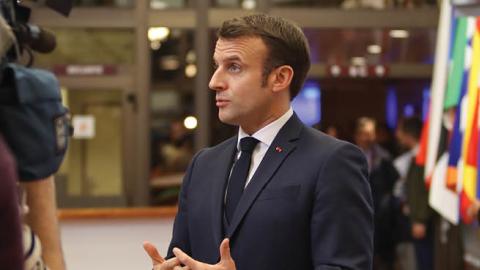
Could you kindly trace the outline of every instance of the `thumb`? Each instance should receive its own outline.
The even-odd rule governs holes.
[[[229,239],[227,238],[225,238],[222,242],[220,246],[220,254],[221,258],[220,261],[223,262],[229,261],[233,261],[230,251],[230,246]]]
[[[174,252],[176,258],[184,265],[188,267],[193,270],[201,269],[199,263],[200,265],[200,263],[192,258],[180,249],[178,248],[174,248],[173,250],[173,254]]]
[[[143,243],[143,247],[144,249],[151,259],[154,266],[160,264],[161,264],[166,261],[165,260],[159,253],[156,247],[151,243],[147,241],[144,241]]]

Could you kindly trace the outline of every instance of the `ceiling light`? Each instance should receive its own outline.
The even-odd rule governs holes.
[[[332,76],[336,77],[340,75],[341,75],[342,70],[341,70],[340,66],[336,65],[332,65],[334,66],[331,66],[330,71],[332,75]]]
[[[351,64],[357,66],[361,66],[366,64],[366,59],[363,57],[352,57],[351,60]]]
[[[148,37],[150,41],[162,41],[166,39],[170,33],[170,31],[168,27],[150,27],[148,31]]]
[[[161,42],[157,40],[153,41],[151,41],[150,44],[151,49],[154,50],[159,50],[161,47]]]
[[[180,66],[180,61],[179,61],[177,56],[173,55],[168,55],[170,56],[165,56],[160,59],[160,64],[162,69],[165,70],[170,71],[177,70]]]
[[[184,126],[188,129],[194,129],[198,126],[198,122],[195,116],[189,116],[184,119]]]
[[[367,48],[368,53],[373,54],[380,54],[382,51],[382,47],[378,45],[369,45]]]
[[[195,77],[195,76],[197,73],[197,68],[195,64],[188,64],[185,68],[185,73],[186,77],[191,78]]]
[[[150,0],[150,5],[151,9],[166,9],[168,7],[167,3],[166,3],[162,1],[158,1],[152,0],[151,2]]]
[[[194,50],[189,50],[186,55],[186,62],[189,63],[195,63],[196,61],[196,55]]]
[[[256,5],[256,1],[254,0],[244,0],[242,3],[242,8],[247,10],[251,10],[255,9]]]
[[[375,74],[379,77],[383,77],[385,75],[386,71],[385,67],[381,65],[379,65],[375,67]]]
[[[389,33],[390,37],[395,38],[405,38],[409,37],[409,32],[405,30],[391,30]]]

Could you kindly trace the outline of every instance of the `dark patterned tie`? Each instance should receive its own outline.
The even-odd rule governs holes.
[[[235,163],[231,173],[230,178],[228,185],[226,201],[225,210],[227,221],[230,222],[233,217],[235,210],[244,190],[251,162],[252,153],[255,147],[259,141],[252,137],[245,137],[240,140],[240,146],[241,154],[239,159]]]

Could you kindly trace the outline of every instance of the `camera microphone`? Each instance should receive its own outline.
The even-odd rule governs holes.
[[[56,39],[53,33],[38,26],[30,24],[19,24],[14,30],[17,39],[20,44],[27,44],[31,49],[40,53],[49,53],[53,51],[56,47]]]

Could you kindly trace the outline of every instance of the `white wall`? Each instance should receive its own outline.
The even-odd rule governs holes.
[[[156,244],[161,254],[165,255],[171,236],[173,224],[173,219],[166,219],[156,218],[154,219],[103,219],[81,220],[67,220],[61,221],[61,232],[63,248],[68,270],[103,270],[107,269],[124,270],[150,270],[152,266],[150,259],[143,250],[142,245],[144,239]]]

